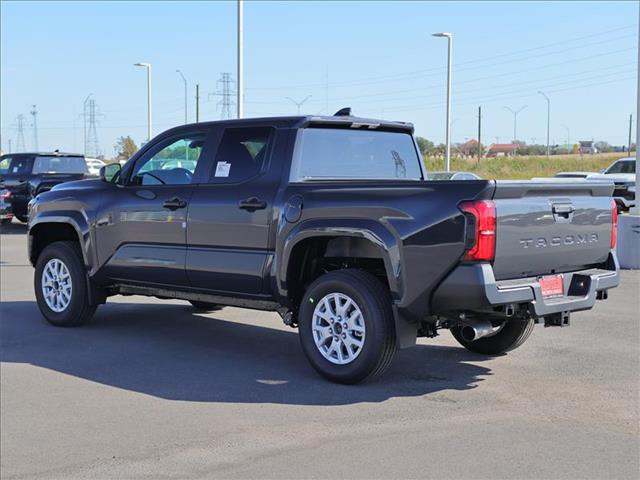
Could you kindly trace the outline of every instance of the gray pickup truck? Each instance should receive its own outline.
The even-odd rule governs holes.
[[[543,183],[476,180],[456,181],[429,181],[410,124],[358,118],[342,111],[335,115],[233,120],[181,126],[162,133],[137,152],[122,168],[116,163],[103,168],[100,179],[68,182],[39,195],[30,203],[28,255],[35,268],[34,287],[39,308],[47,321],[60,326],[83,325],[111,295],[141,295],[188,300],[199,311],[231,306],[278,312],[286,324],[298,328],[302,347],[313,368],[332,381],[352,384],[380,374],[389,366],[397,349],[414,345],[417,337],[433,337],[446,328],[467,350],[493,356],[521,346],[538,322],[547,326],[568,326],[570,312],[591,309],[619,280],[615,249],[617,215],[611,185],[592,182]]]

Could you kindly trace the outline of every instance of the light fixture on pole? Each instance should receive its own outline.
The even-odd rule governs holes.
[[[181,70],[180,71],[179,69],[175,71],[179,74],[183,81],[184,85],[184,118],[185,116],[184,123],[187,124],[188,122],[188,115],[187,106],[188,98],[187,89],[188,91],[187,85],[187,81]]]
[[[548,160],[550,153],[550,140],[549,142],[550,134],[550,100],[548,96],[543,92],[542,91],[538,91],[537,93],[543,96],[547,102],[547,133],[546,144],[547,142],[546,151],[546,156]]]
[[[244,89],[243,66],[243,0],[237,0],[237,114],[238,118],[243,118],[244,114]]]
[[[292,98],[290,97],[286,97],[284,98],[289,100],[297,106],[297,114],[300,115],[300,110],[302,105],[313,96],[311,95],[309,95],[302,100],[303,101],[298,102]]]
[[[514,156],[517,152],[517,115],[522,111],[527,108],[527,105],[520,107],[520,109],[516,110],[515,110],[509,107],[505,106],[503,108],[509,111],[513,114],[514,119],[513,130],[513,144],[516,145],[514,151]]]
[[[435,37],[443,37],[448,39],[448,53],[447,84],[447,96],[446,119],[446,132],[445,155],[445,165],[446,171],[450,171],[450,134],[451,100],[452,70],[452,47],[453,33],[445,32],[431,34]]]
[[[136,66],[145,67],[147,71],[147,117],[148,124],[147,141],[150,141],[152,136],[152,118],[151,95],[151,63],[140,62],[133,65]]]

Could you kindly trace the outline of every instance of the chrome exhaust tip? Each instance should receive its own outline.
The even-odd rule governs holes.
[[[498,326],[493,326],[490,322],[478,320],[471,322],[462,325],[461,332],[461,336],[465,341],[470,342],[494,335],[502,328],[502,325]]]

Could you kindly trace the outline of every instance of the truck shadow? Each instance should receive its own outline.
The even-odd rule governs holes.
[[[380,402],[393,397],[430,395],[447,390],[465,390],[475,388],[484,376],[492,375],[490,369],[464,362],[482,359],[461,348],[422,345],[399,352],[391,369],[379,380],[355,386],[346,386],[329,383],[317,375],[308,364],[302,352],[295,332],[232,322],[197,314],[187,306],[176,305],[113,303],[100,307],[93,322],[81,328],[55,328],[43,320],[34,302],[2,302],[0,317],[0,361],[31,364],[110,386],[173,400],[209,402],[266,403],[306,405],[340,405],[364,402]],[[443,394],[431,396],[434,401],[455,402]]]

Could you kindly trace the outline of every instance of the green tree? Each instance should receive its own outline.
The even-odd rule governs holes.
[[[418,136],[416,139],[417,142],[420,150],[423,156],[433,155],[434,151],[434,143],[431,141],[423,137]]]
[[[120,137],[116,144],[116,160],[128,160],[131,156],[137,152],[138,148],[134,141],[129,135],[125,137]]]

